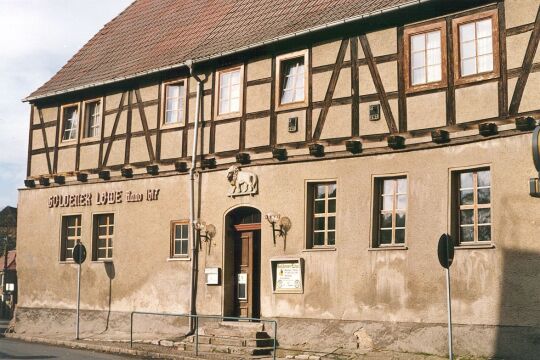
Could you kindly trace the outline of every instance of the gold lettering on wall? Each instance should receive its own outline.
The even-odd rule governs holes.
[[[48,200],[48,207],[51,208],[74,207],[84,207],[93,205],[93,193],[84,193],[82,194],[58,195],[50,196]],[[104,205],[121,204],[124,200],[124,191],[97,192],[95,195],[95,205]],[[145,198],[144,193],[140,193],[129,191],[125,192],[125,202],[129,203],[136,202],[151,201],[157,201],[159,196],[160,189],[147,189]]]

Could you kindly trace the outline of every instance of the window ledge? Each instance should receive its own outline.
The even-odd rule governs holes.
[[[319,247],[321,248],[316,248],[304,249],[301,251],[306,252],[317,252],[330,251],[334,251],[338,250],[334,247]]]
[[[185,126],[185,121],[177,121],[179,122],[166,123],[162,122],[161,125],[160,129],[165,129],[180,128]]]
[[[75,261],[71,260],[62,260],[58,262],[60,263],[58,264],[64,264],[68,265],[72,264],[76,264]]]
[[[184,261],[191,261],[191,258],[189,257],[169,257],[168,259],[167,257],[167,262]]]
[[[368,251],[378,251],[395,250],[408,250],[408,247],[406,246],[384,246],[382,247],[372,247],[368,248]]]
[[[113,259],[101,259],[99,260],[92,260],[92,263],[113,263]]]
[[[457,250],[477,249],[494,249],[496,245],[492,244],[474,244],[468,245],[460,244],[462,245],[455,246],[454,249]]]

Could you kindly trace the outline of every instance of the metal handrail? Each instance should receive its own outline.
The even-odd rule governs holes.
[[[273,360],[276,360],[277,338],[277,320],[242,317],[235,317],[216,315],[193,315],[189,314],[167,313],[136,311],[132,311],[130,314],[130,347],[133,348],[133,332],[134,314],[148,315],[167,316],[185,317],[194,320],[195,324],[195,354],[198,358],[199,352],[199,319],[209,319],[232,320],[236,320],[252,322],[272,323],[273,325]]]

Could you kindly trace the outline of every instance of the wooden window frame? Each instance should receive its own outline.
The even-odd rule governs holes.
[[[75,214],[66,214],[61,216],[60,225],[60,262],[69,263],[74,263],[73,257],[67,257],[67,249],[73,249],[73,247],[67,247],[68,236],[67,233],[67,219],[73,217],[78,218],[78,227],[76,224],[75,228],[80,228],[80,234],[74,236],[74,247],[77,243],[77,241],[82,241],[82,214],[79,213]]]
[[[311,180],[306,182],[306,243],[306,249],[335,249],[336,247],[338,230],[338,207],[337,194],[338,182],[334,179],[327,180]],[[335,199],[335,213],[328,213],[328,194],[325,195],[325,212],[320,216],[316,216],[314,211],[315,197],[314,189],[319,185],[330,185],[333,184],[336,186],[336,197],[331,199]],[[313,245],[314,231],[314,219],[317,217],[325,217],[324,245]],[[334,237],[334,244],[328,244],[328,218],[332,216],[335,218]]]
[[[390,175],[373,176],[373,205],[372,214],[373,218],[372,225],[372,238],[370,248],[375,249],[382,249],[403,248],[407,248],[407,226],[409,215],[409,197],[410,191],[408,174],[394,174]],[[382,198],[384,182],[386,180],[393,180],[395,181],[393,197],[392,218],[392,236],[390,244],[381,244],[380,239],[380,217],[382,210]],[[407,205],[405,211],[405,224],[403,228],[404,232],[404,239],[403,243],[396,243],[395,240],[396,221],[397,205],[397,199],[398,195],[403,194],[397,192],[397,179],[405,179],[407,183],[406,188]]]
[[[79,103],[71,103],[67,104],[61,106],[60,110],[61,112],[60,116],[61,122],[60,120],[59,137],[59,146],[76,143],[80,135],[81,121],[81,116]],[[77,108],[77,115],[78,119],[76,133],[74,138],[70,139],[64,140],[65,124],[65,109],[75,107]]]
[[[404,51],[403,52],[403,69],[405,88],[406,93],[412,93],[425,90],[437,89],[446,87],[448,83],[447,74],[447,66],[448,62],[447,51],[447,43],[446,22],[443,20],[436,20],[438,21],[406,27],[403,32]],[[441,80],[439,81],[415,85],[411,83],[412,79],[411,52],[411,36],[429,33],[435,31],[440,31],[441,35]]]
[[[452,28],[454,57],[453,62],[454,68],[454,83],[457,85],[486,80],[496,78],[500,76],[499,36],[498,12],[497,8],[492,10],[484,11],[470,15],[456,18],[452,20]],[[461,59],[460,46],[459,27],[468,23],[484,20],[490,18],[492,21],[492,40],[493,62],[493,71],[480,73],[465,76],[461,76]]]
[[[238,65],[230,66],[218,69],[215,73],[216,78],[215,85],[215,107],[214,114],[216,120],[228,119],[240,117],[243,115],[244,89],[245,86],[244,81],[244,67],[243,63]],[[229,72],[233,72],[238,71],[240,75],[239,82],[239,111],[235,112],[221,113],[219,111],[220,100],[221,94],[221,75]]]
[[[170,248],[169,259],[185,259],[189,258],[189,249],[191,237],[190,232],[189,224],[189,220],[171,220],[170,239]],[[175,231],[177,225],[185,225],[188,227],[187,248],[185,254],[175,254],[175,241],[177,240],[175,236]]]
[[[161,109],[160,120],[161,128],[167,128],[184,127],[187,123],[188,116],[187,111],[187,104],[189,100],[188,96],[189,92],[189,78],[179,78],[169,81],[163,83],[161,97]],[[182,83],[184,84],[184,89],[183,93],[184,99],[183,110],[183,117],[176,122],[170,123],[165,122],[166,117],[167,93],[167,88],[170,86],[174,86]]]
[[[82,130],[79,131],[81,136],[80,137],[81,142],[87,142],[96,140],[101,138],[102,133],[101,129],[103,125],[103,114],[104,110],[103,103],[103,98],[96,98],[94,99],[87,100],[83,102],[83,111],[82,122],[80,117],[80,124],[78,125],[82,125]],[[87,130],[88,124],[88,119],[89,115],[88,110],[90,104],[97,103],[95,102],[99,102],[100,113],[99,122],[99,128],[98,135],[92,136],[88,136]]]
[[[490,165],[482,166],[456,169],[451,169],[451,207],[450,205],[451,217],[450,221],[451,227],[451,234],[455,244],[463,248],[472,247],[490,247],[494,244],[493,219],[493,200],[492,202],[493,191],[492,170]],[[473,205],[460,205],[460,174],[469,172],[473,172]],[[473,210],[473,241],[461,242],[460,221],[460,210]],[[490,175],[490,200],[489,204],[478,204],[478,186],[477,173],[481,171],[489,171]],[[490,241],[478,241],[478,209],[486,209],[490,209],[491,222],[489,223],[490,229]]]
[[[276,103],[275,106],[277,111],[308,107],[308,91],[310,86],[309,79],[309,53],[307,49],[303,50],[281,55],[276,57],[276,74],[275,99]],[[282,63],[286,61],[301,57],[304,57],[304,99],[301,101],[292,102],[283,104],[281,103],[282,89],[283,84],[282,81]]]
[[[115,213],[111,212],[106,212],[102,213],[96,213],[92,214],[92,262],[112,262],[114,257],[114,242],[111,247],[108,242],[112,239],[114,241],[116,233],[116,224]],[[106,247],[106,257],[102,258],[98,257],[98,239],[99,235],[98,228],[98,218],[101,216],[112,216],[113,222],[112,224],[113,232],[112,236],[109,236],[109,230],[107,230]],[[108,250],[111,249],[111,257],[108,256]],[[108,224],[109,228],[110,226],[109,222]]]

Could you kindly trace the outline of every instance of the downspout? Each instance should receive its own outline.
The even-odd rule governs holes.
[[[193,63],[192,61],[187,61],[186,64],[189,68],[190,74],[197,82],[196,103],[195,111],[194,128],[191,166],[189,171],[190,187],[190,217],[192,254],[191,265],[190,298],[190,312],[189,325],[190,333],[195,332],[195,322],[192,316],[196,314],[196,294],[198,266],[198,243],[195,214],[195,175],[197,151],[198,137],[199,122],[201,102],[200,99],[202,86],[203,84],[200,78],[194,74]]]

